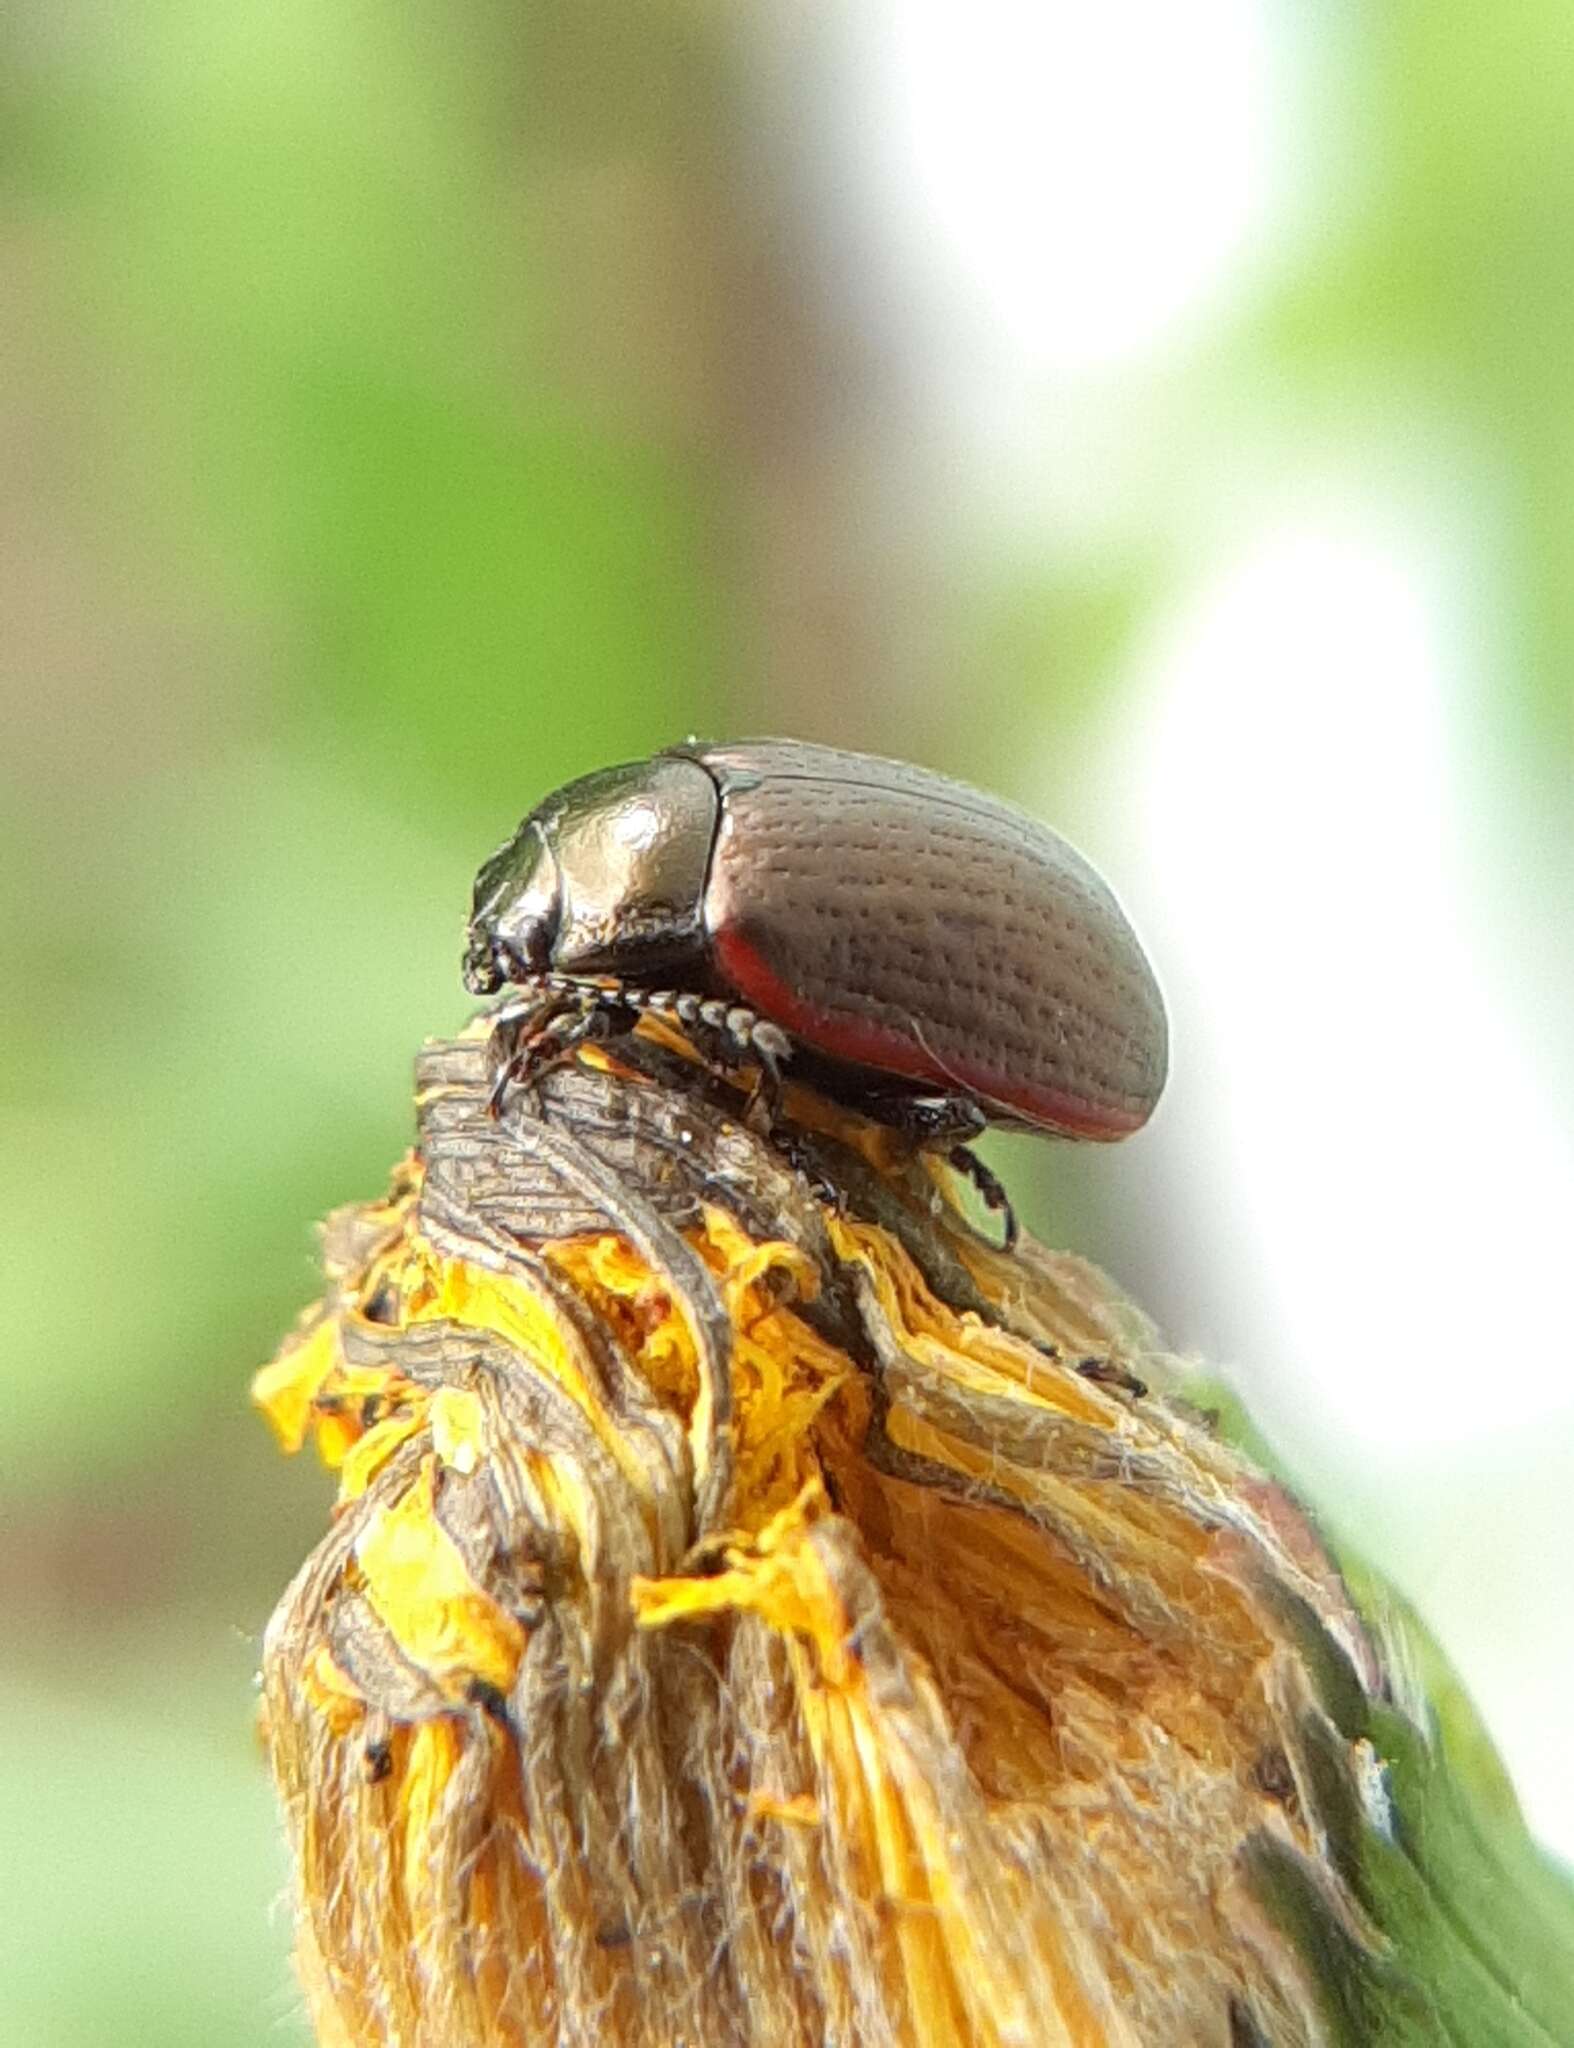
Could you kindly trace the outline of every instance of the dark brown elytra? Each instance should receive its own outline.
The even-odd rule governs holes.
[[[514,983],[522,995],[499,1016],[506,1043],[504,1078],[526,1079],[588,1037],[625,1032],[645,1009],[670,1011],[706,1055],[734,1065],[752,1053],[772,1094],[789,1057],[826,1093],[943,1150],[994,1122],[1096,1141],[1123,1138],[1147,1121],[1166,1079],[1167,1031],[1162,999],[1141,947],[1112,893],[1076,851],[1024,812],[965,785],[911,766],[797,741],[686,746],[574,780],[538,805],[478,874],[464,962],[466,987],[482,996]],[[967,1154],[964,1164],[994,1200],[999,1185]]]

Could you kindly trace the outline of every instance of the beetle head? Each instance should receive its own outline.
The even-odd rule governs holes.
[[[718,791],[704,768],[689,760],[660,757],[600,771],[564,786],[527,816],[514,838],[488,861],[477,878],[463,970],[467,989],[481,996],[551,969],[569,975],[606,975],[637,981],[654,974],[678,972],[703,949],[703,898],[719,814]]]
[[[562,886],[557,861],[536,813],[530,816],[516,834],[483,865],[476,879],[463,968],[464,985],[472,995],[490,995],[508,981],[521,981],[549,969],[562,909]]]

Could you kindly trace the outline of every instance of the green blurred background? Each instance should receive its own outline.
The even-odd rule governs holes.
[[[1165,1134],[1091,1161],[1017,1140],[996,1153],[1041,1232],[1092,1253],[1252,1393],[1260,1360],[1270,1425],[1334,1518],[1401,1578],[1461,1657],[1547,1834],[1574,1846],[1562,1736],[1574,1443],[1557,1249],[1567,1238],[1574,617],[1574,31],[1565,0],[1457,9],[1408,0],[1201,0],[1196,9],[761,5],[245,0],[15,0],[0,19],[0,638],[8,1299],[0,1566],[0,2042],[284,2043],[304,2038],[286,1962],[285,1867],[249,1721],[259,1631],[330,1498],[323,1475],[279,1460],[246,1405],[247,1380],[315,1289],[311,1219],[380,1188],[407,1139],[412,1050],[468,1015],[455,964],[473,868],[537,796],[568,776],[694,732],[784,731],[911,756],[1008,791],[1062,824],[1114,874],[1177,989],[1177,1106]],[[1231,998],[1181,888],[1188,817],[1228,824],[1232,788],[1269,795],[1236,858],[1276,879],[1271,812],[1323,680],[1292,657],[1338,593],[1258,609],[1229,644],[1280,724],[1198,764],[1191,701],[1165,692],[1284,507],[1336,501],[1354,473],[1383,481],[1383,518],[1338,559],[1379,570],[1471,653],[1442,729],[1471,772],[1438,842],[1486,891],[1507,965],[1468,977],[1499,1029],[1534,1045],[1544,1089],[1505,1119],[1493,1071],[1427,1096],[1430,1180],[1497,1202],[1522,1169],[1460,1163],[1456,1132],[1497,1121],[1550,1138],[1547,1254],[1488,1277],[1502,1302],[1547,1288],[1546,1312],[1511,1342],[1486,1310],[1420,1361],[1464,1418],[1422,1457],[1400,1418],[1355,1444],[1347,1411],[1271,1367],[1307,1349],[1285,1308],[1327,1271],[1264,1289],[1248,1237],[1202,1239],[1196,1213],[1271,1217],[1268,1191],[1204,1148],[1230,1119],[1232,1061],[1206,1035]],[[1372,1163],[1403,1066],[1345,1112],[1321,1221],[1339,1222],[1341,1189],[1405,1167]],[[1361,694],[1339,716],[1378,796],[1413,767],[1408,699],[1379,719]],[[1472,1258],[1469,1219],[1392,1285],[1408,1301]],[[1439,1012],[1426,954],[1400,967],[1412,1043]],[[1311,973],[1253,1024],[1257,1043],[1329,995]],[[1380,840],[1363,871],[1388,894]]]

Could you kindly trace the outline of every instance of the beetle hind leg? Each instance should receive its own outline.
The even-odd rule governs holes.
[[[1004,1251],[1014,1248],[1019,1232],[1014,1208],[1000,1178],[970,1148],[969,1141],[984,1133],[990,1121],[980,1104],[969,1096],[892,1095],[862,1098],[857,1106],[909,1139],[922,1151],[940,1153],[948,1165],[971,1184],[987,1208],[1001,1218]]]
[[[946,1153],[947,1163],[958,1173],[969,1181],[987,1208],[1001,1218],[1002,1250],[1008,1252],[1014,1250],[1019,1234],[1019,1227],[1013,1204],[1000,1178],[967,1145],[956,1145]]]

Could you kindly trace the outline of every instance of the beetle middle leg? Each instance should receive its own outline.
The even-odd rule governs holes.
[[[745,1108],[745,1120],[754,1128],[772,1129],[779,1118],[783,1086],[782,1069],[792,1053],[792,1042],[784,1030],[745,1007],[688,991],[630,991],[626,991],[629,1002],[641,1011],[676,1022],[704,1063],[731,1077],[742,1061],[752,1059],[758,1071]]]

